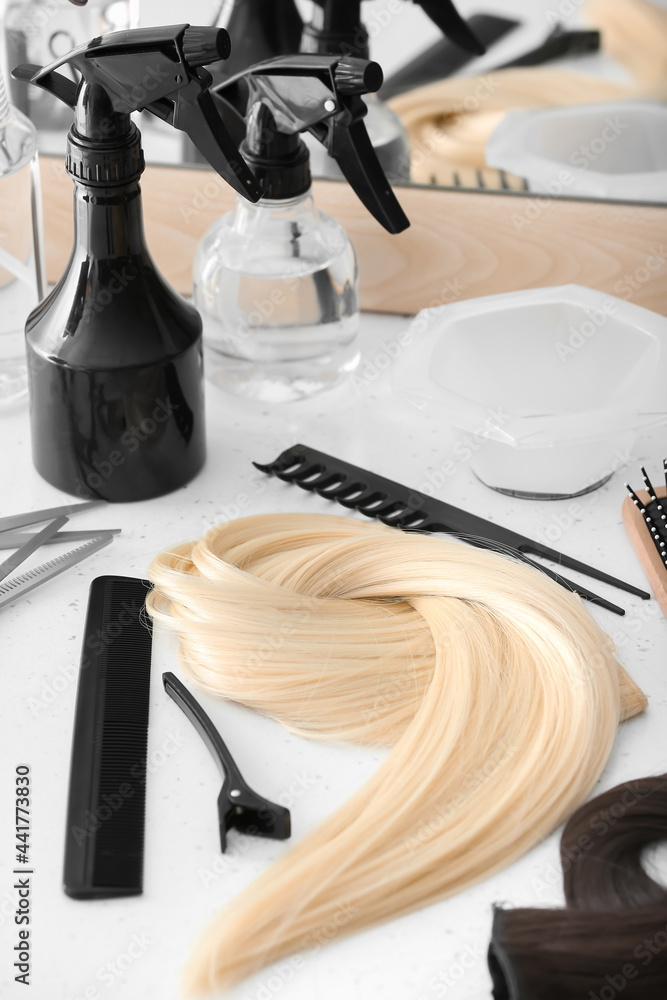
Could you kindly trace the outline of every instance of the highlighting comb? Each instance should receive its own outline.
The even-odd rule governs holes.
[[[624,609],[582,587],[529,557],[533,555],[542,557],[646,600],[650,598],[650,594],[518,533],[444,502],[305,446],[298,444],[283,452],[275,461],[267,464],[252,463],[261,471],[329,499],[335,500],[343,506],[379,520],[385,524],[412,531],[449,533],[472,545],[514,555],[544,572],[566,589],[616,614],[625,615]]]
[[[641,469],[646,489],[635,492],[630,485],[625,483],[629,494],[623,503],[622,514],[627,533],[636,551],[652,589],[665,615],[667,616],[667,460],[663,460],[663,470],[665,477],[665,486],[655,488],[643,466]]]
[[[172,672],[162,674],[163,683],[167,693],[181,709],[199,733],[224,774],[223,784],[217,801],[222,854],[226,851],[227,834],[232,827],[247,835],[279,840],[289,839],[291,832],[291,819],[289,809],[273,803],[254,792],[243,778],[228,748],[208,715],[190,692]]]

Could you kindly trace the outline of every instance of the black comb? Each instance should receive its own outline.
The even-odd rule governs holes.
[[[289,810],[283,806],[275,804],[255,793],[244,780],[229,750],[209,717],[194,697],[173,673],[169,672],[162,676],[165,690],[181,709],[197,730],[224,774],[223,784],[217,801],[220,833],[221,851],[225,852],[228,831],[233,828],[248,835],[280,840],[288,839],[291,834],[291,819]]]
[[[64,889],[69,896],[79,899],[107,898],[140,894],[143,886],[145,792],[152,634],[145,615],[145,600],[151,584],[143,580],[107,575],[96,579],[91,584],[80,667],[73,738],[65,850]]]
[[[382,100],[388,100],[400,93],[441,80],[452,75],[473,59],[475,54],[471,48],[464,49],[444,36],[384,81],[378,94]],[[485,49],[494,44],[519,25],[518,21],[490,14],[475,14],[466,21],[470,29]]]
[[[650,594],[518,533],[458,508],[303,445],[298,444],[283,452],[276,460],[268,464],[252,463],[261,471],[337,502],[388,525],[419,532],[447,532],[472,545],[514,555],[539,569],[568,590],[578,594],[585,599],[619,615],[626,614],[623,609],[529,558],[528,554],[540,556],[646,600],[650,599]]]

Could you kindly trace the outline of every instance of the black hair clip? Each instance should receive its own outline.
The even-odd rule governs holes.
[[[228,831],[233,828],[248,835],[280,840],[288,839],[291,834],[291,818],[288,808],[273,803],[255,793],[244,780],[230,752],[211,720],[194,697],[172,672],[163,673],[163,684],[168,695],[175,701],[197,730],[222,770],[225,778],[217,801],[220,831],[221,851],[225,852]]]

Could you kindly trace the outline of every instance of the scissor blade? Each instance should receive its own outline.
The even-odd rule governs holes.
[[[50,520],[65,515],[72,515],[107,503],[102,500],[94,500],[81,503],[46,509],[0,518],[0,532],[24,527]]]
[[[98,537],[31,570],[0,583],[0,608],[7,606],[48,580],[60,574],[107,545],[112,541],[113,535],[101,532]]]
[[[62,516],[55,519],[48,524],[40,531],[29,537],[14,554],[0,564],[0,581],[4,580],[13,571],[30,555],[40,547],[47,540],[57,533],[68,521],[67,516]]]
[[[115,535],[120,534],[122,529],[99,529],[97,530],[59,531],[54,535],[42,541],[44,545],[61,544],[66,544],[98,538],[103,534],[110,534]],[[33,537],[32,532],[18,531],[0,532],[0,550],[18,548]]]

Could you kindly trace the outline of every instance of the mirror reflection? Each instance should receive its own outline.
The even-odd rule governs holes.
[[[226,104],[223,84],[260,60],[299,52],[342,53],[376,60],[383,69],[384,81],[377,94],[367,95],[365,124],[384,170],[393,182],[433,185],[464,190],[525,191],[542,195],[654,202],[667,201],[667,0],[481,0],[419,0],[188,0],[91,0],[83,7],[64,0],[5,0],[3,12],[3,56],[5,80],[16,63],[48,64],[96,35],[125,28],[186,21],[227,27],[234,43],[231,57],[209,67],[220,90],[219,107],[235,139],[241,142],[243,127]],[[71,114],[47,93],[10,79],[11,100],[36,123],[42,152],[63,154]],[[196,164],[201,158],[187,138],[147,114],[139,116],[147,159],[152,162]],[[314,175],[339,179],[341,170],[316,137],[308,136]]]

